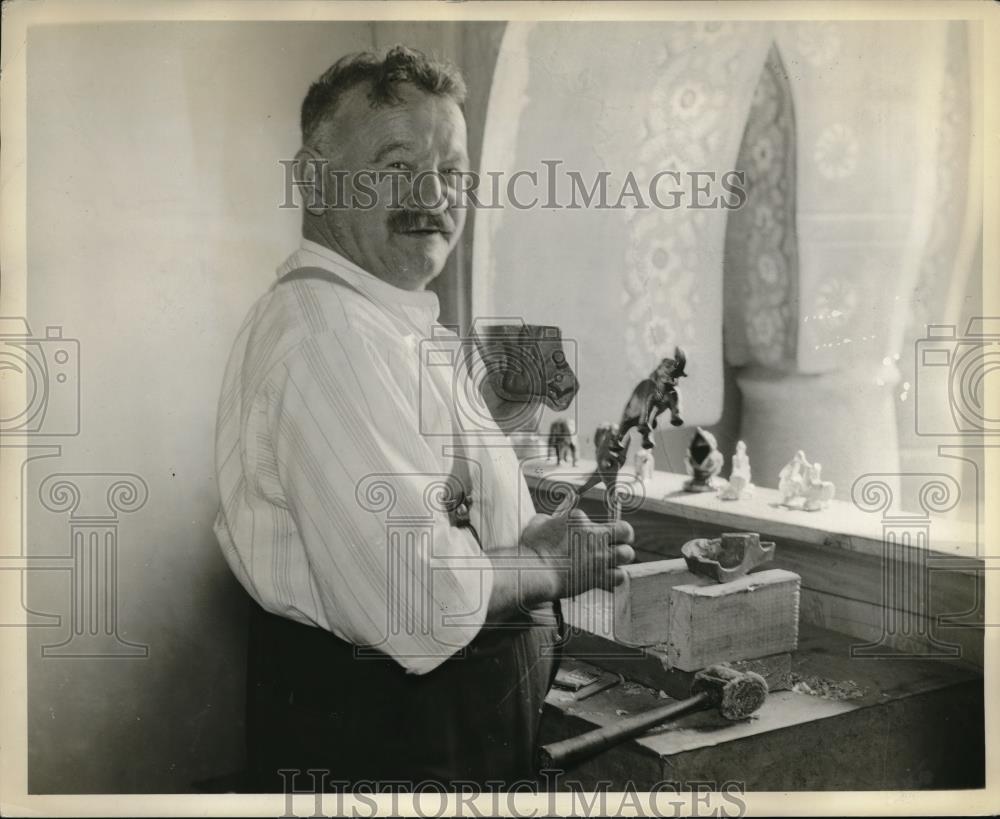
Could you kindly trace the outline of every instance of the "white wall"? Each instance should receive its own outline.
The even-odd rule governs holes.
[[[538,194],[539,206],[517,209],[501,194],[505,207],[479,212],[475,227],[473,302],[476,315],[512,317],[560,326],[580,382],[579,396],[563,416],[577,425],[583,455],[593,458],[593,433],[600,422],[618,421],[632,388],[679,345],[688,353],[688,377],[681,383],[684,429],[678,433],[662,418],[657,436],[656,467],[681,472],[694,425],[712,425],[727,456],[732,452],[738,408],[727,383],[723,355],[723,250],[728,212],[724,208],[694,209],[690,176],[674,187],[667,178],[657,189],[664,207],[656,207],[647,192],[661,170],[716,173],[711,199],[721,194],[718,181],[735,163],[747,115],[772,34],[768,23],[741,23],[717,28],[706,23],[585,23],[521,22],[507,26],[489,107],[482,165],[483,172],[536,172],[540,184],[532,190],[526,179],[516,192],[525,203]],[[635,208],[627,196],[620,208],[565,207],[572,199],[566,172],[580,173],[588,190],[603,173],[608,175],[608,203],[614,205],[629,174],[637,181],[645,204]],[[559,160],[555,198],[564,207],[545,209],[546,161]],[[678,191],[683,206],[670,209],[671,189]]]
[[[299,215],[277,207],[283,197],[280,160],[297,149],[298,106],[309,82],[341,54],[373,45],[371,24],[155,24],[32,28],[28,48],[28,317],[36,333],[53,324],[81,343],[82,434],[62,441],[62,456],[33,462],[29,470],[27,550],[32,554],[69,554],[68,516],[39,506],[37,484],[52,472],[127,472],[139,474],[149,487],[149,500],[139,511],[121,516],[119,527],[119,633],[150,648],[148,659],[42,658],[39,647],[65,639],[70,602],[68,572],[30,572],[28,600],[34,610],[63,616],[63,626],[32,629],[29,647],[29,788],[32,792],[183,791],[199,780],[235,771],[241,766],[244,641],[241,593],[224,564],[210,528],[217,502],[213,471],[213,427],[219,385],[232,340],[251,302],[267,287],[277,265],[298,240]]]
[[[463,67],[469,87],[470,150],[478,157],[485,104],[503,24],[265,23],[169,23],[33,28],[28,43],[28,318],[37,336],[54,324],[80,343],[81,433],[73,438],[35,440],[62,446],[60,455],[30,462],[25,485],[28,555],[51,555],[64,571],[28,572],[27,606],[62,620],[29,631],[29,791],[42,793],[189,791],[199,782],[237,772],[242,765],[246,599],[222,560],[211,527],[217,505],[213,461],[216,401],[232,340],[250,305],[272,281],[275,268],[299,242],[299,211],[279,208],[286,196],[280,159],[291,159],[298,146],[298,108],[310,82],[343,54],[403,42],[449,58]],[[118,520],[118,635],[148,648],[148,658],[58,658],[42,655],[42,647],[66,640],[71,623],[69,512],[54,512],[40,504],[40,484],[53,473],[134,473],[148,486],[148,502]],[[459,280],[467,266],[458,258],[438,285],[443,308],[453,318],[461,312]],[[106,513],[101,479],[73,478],[91,495],[83,503]]]

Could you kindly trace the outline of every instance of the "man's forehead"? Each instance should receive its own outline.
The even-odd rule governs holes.
[[[416,135],[427,139],[433,135],[427,132],[428,123],[420,121],[433,116],[434,129],[438,135],[444,136],[464,149],[466,128],[463,114],[457,104],[449,97],[427,93],[408,83],[402,83],[394,89],[400,101],[373,107],[369,97],[370,83],[362,83],[347,90],[338,102],[332,124],[335,131],[354,134],[371,147],[373,141],[391,138],[392,132],[406,130],[418,124],[422,132]]]

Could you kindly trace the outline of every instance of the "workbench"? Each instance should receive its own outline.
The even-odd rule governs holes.
[[[802,594],[798,649],[792,653],[792,689],[773,691],[762,709],[749,720],[731,724],[711,711],[690,714],[589,759],[550,781],[557,788],[652,789],[673,782],[679,790],[703,782],[716,789],[733,782],[748,791],[861,790],[983,787],[985,771],[983,652],[984,571],[974,538],[962,524],[927,516],[919,525],[935,534],[933,551],[895,542],[890,536],[895,519],[890,514],[870,515],[841,500],[819,514],[780,510],[774,490],[756,488],[753,500],[728,503],[710,495],[689,495],[679,490],[687,476],[658,472],[645,488],[645,496],[623,515],[635,527],[637,561],[678,557],[684,541],[728,531],[754,531],[778,543],[774,565],[801,574]],[[542,743],[564,739],[665,703],[669,697],[633,681],[627,680],[579,702],[574,693],[553,687],[547,698],[542,731]],[[575,468],[526,460],[523,470],[541,511],[555,482],[578,484],[594,465],[583,461]],[[897,576],[930,578],[919,594],[887,596],[885,580]],[[602,513],[602,493],[594,490],[581,500],[581,508],[596,519]],[[569,657],[565,667],[600,672],[583,660]]]
[[[757,715],[748,720],[731,724],[713,711],[695,712],[580,764],[553,782],[561,788],[592,790],[604,781],[610,790],[650,790],[665,781],[686,788],[699,781],[720,788],[726,782],[737,782],[748,791],[851,790],[983,787],[984,779],[983,675],[974,666],[955,660],[887,659],[851,659],[849,652],[851,638],[806,624],[801,628],[799,648],[792,656],[793,677],[846,683],[831,697],[791,690],[773,692]],[[573,693],[553,687],[547,698],[542,727],[542,743],[563,739],[665,703],[658,691],[627,681],[578,702]],[[567,666],[598,671],[582,661],[567,659]]]

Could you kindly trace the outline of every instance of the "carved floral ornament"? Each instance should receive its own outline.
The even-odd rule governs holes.
[[[637,151],[637,177],[648,178],[662,168],[709,169],[721,163],[725,147],[736,138],[739,128],[731,115],[744,91],[743,73],[757,62],[747,44],[757,28],[751,24],[710,22],[673,25],[654,52],[653,85]],[[685,208],[667,211],[653,209],[635,212],[629,220],[629,240],[626,245],[626,285],[621,294],[626,316],[625,344],[629,363],[636,374],[648,369],[648,362],[668,355],[675,346],[699,337],[698,323],[704,320],[701,292],[705,276],[706,248],[714,244],[721,225],[704,211]]]
[[[508,26],[490,105],[501,121],[486,124],[483,166],[501,169],[525,167],[558,143],[568,167],[607,168],[616,176],[626,169],[643,181],[666,168],[744,172],[748,199],[739,210],[632,208],[579,216],[497,210],[477,213],[473,286],[474,312],[488,316],[526,310],[530,320],[561,324],[566,335],[581,340],[581,379],[619,367],[608,388],[623,389],[679,344],[699,356],[701,377],[720,371],[722,354],[735,366],[757,365],[775,371],[820,373],[878,364],[899,350],[908,283],[921,263],[920,182],[897,175],[887,164],[930,154],[931,141],[899,146],[878,129],[903,129],[930,92],[915,78],[887,76],[885,62],[911,45],[926,49],[932,74],[944,29],[937,24],[700,22],[613,26],[596,38],[584,24],[574,29],[542,23]],[[569,265],[589,298],[568,298],[542,279],[557,264]],[[715,409],[691,421],[711,423],[721,402],[722,381],[700,384],[691,398]],[[600,349],[587,336],[598,322],[611,321],[620,331]],[[528,284],[537,291],[537,316],[517,296]],[[593,428],[609,408],[584,409],[583,428]],[[887,90],[895,89],[885,124],[878,124]],[[950,156],[963,156],[943,135],[940,146]],[[893,186],[895,199],[866,194]],[[931,240],[929,249],[949,251],[950,243]],[[967,82],[941,85],[968,94]],[[564,137],[567,126],[587,137]],[[519,128],[500,127],[522,117]]]

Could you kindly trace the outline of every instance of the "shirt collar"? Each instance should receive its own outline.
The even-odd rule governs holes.
[[[299,267],[318,267],[333,272],[372,301],[384,308],[396,311],[402,310],[410,319],[422,319],[428,323],[437,321],[440,311],[438,296],[431,290],[412,291],[398,288],[378,278],[335,251],[316,242],[303,238],[299,249],[292,254],[278,270],[279,277]]]

